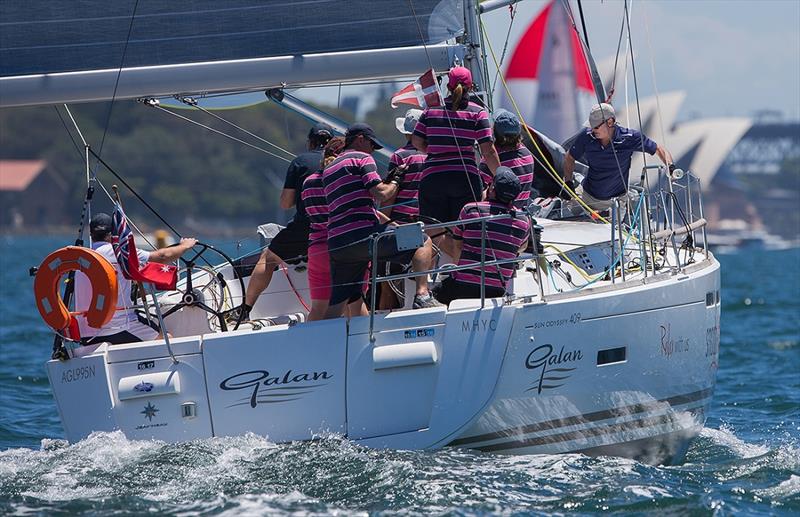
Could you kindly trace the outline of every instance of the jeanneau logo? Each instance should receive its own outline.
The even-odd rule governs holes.
[[[153,384],[148,382],[143,381],[133,387],[135,391],[144,392],[151,392],[154,386]]]
[[[278,403],[296,400],[320,387],[324,386],[329,383],[323,382],[334,376],[326,371],[318,372],[298,373],[288,370],[281,375],[273,376],[267,370],[254,370],[236,374],[227,378],[220,383],[220,388],[224,390],[249,390],[249,395],[225,407],[231,407],[249,404],[253,409],[260,403]]]
[[[525,391],[537,390],[537,394],[541,393],[543,389],[551,389],[563,386],[565,381],[570,377],[570,372],[574,371],[577,367],[569,367],[569,363],[574,363],[582,359],[582,353],[579,349],[565,352],[563,345],[557,354],[554,353],[554,347],[550,344],[544,344],[532,350],[528,355],[525,362],[526,369],[537,370],[538,376],[532,386]]]

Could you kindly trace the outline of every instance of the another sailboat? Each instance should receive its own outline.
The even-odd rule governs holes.
[[[714,387],[719,344],[720,290],[719,262],[701,245],[702,205],[690,177],[688,186],[641,192],[636,210],[623,226],[620,217],[566,221],[540,220],[542,248],[521,256],[505,298],[454,301],[450,306],[420,310],[374,311],[368,317],[304,322],[305,272],[296,266],[277,276],[255,306],[248,321],[229,331],[221,312],[240,304],[253,259],[225,260],[216,268],[197,268],[173,291],[161,293],[157,301],[173,339],[113,346],[102,344],[74,349],[67,359],[47,362],[47,371],[68,440],[77,441],[96,431],[122,430],[128,438],[181,441],[254,432],[276,441],[306,440],[334,432],[366,446],[429,450],[449,445],[512,454],[575,452],[618,455],[653,463],[678,462],[702,427]],[[233,91],[417,75],[430,68],[443,73],[459,58],[483,78],[477,6],[472,2],[420,0],[405,3],[363,1],[310,3],[319,15],[310,17],[293,3],[259,2],[223,6],[209,0],[192,3],[192,12],[178,12],[170,5],[133,2],[98,3],[86,12],[104,12],[105,26],[97,29],[94,18],[76,19],[69,5],[41,0],[20,6],[3,3],[1,102],[5,106],[135,98],[196,92]],[[688,208],[685,221],[674,214],[678,197]]]

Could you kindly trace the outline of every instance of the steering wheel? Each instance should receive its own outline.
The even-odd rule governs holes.
[[[181,291],[181,300],[163,314],[164,319],[184,307],[198,307],[218,319],[220,330],[224,332],[229,330],[224,316],[223,305],[226,290],[232,298],[230,289],[222,273],[212,266],[204,256],[207,252],[211,252],[219,256],[231,267],[234,277],[239,283],[241,295],[244,296],[245,288],[243,277],[237,270],[231,258],[224,252],[208,244],[199,242],[191,249],[196,253],[189,259],[182,257],[178,258],[183,265],[180,270],[180,274],[185,274],[185,282],[184,287]],[[208,277],[208,281],[200,287],[193,285],[197,269]],[[244,316],[240,313],[232,330],[238,329]],[[214,307],[209,306],[206,302],[207,294],[215,299]],[[198,265],[197,261],[201,259],[207,266]],[[215,290],[210,289],[213,287],[218,289],[219,298],[217,298]],[[194,250],[199,247],[199,251]]]

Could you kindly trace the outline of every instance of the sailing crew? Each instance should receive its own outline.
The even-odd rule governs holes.
[[[418,201],[419,187],[420,180],[425,162],[427,156],[414,147],[411,141],[414,130],[423,112],[418,109],[409,109],[404,116],[396,119],[395,124],[399,132],[405,135],[407,142],[404,146],[396,150],[390,157],[389,172],[387,178],[393,177],[393,171],[402,170],[398,192],[381,205],[390,207],[380,209],[383,213],[399,224],[405,224],[415,222],[419,213]]]
[[[395,125],[398,131],[406,137],[407,141],[406,145],[398,149],[391,155],[387,180],[398,179],[400,183],[397,193],[382,203],[381,211],[394,222],[398,224],[408,224],[417,221],[419,212],[418,203],[419,182],[426,157],[411,144],[411,137],[423,110],[418,109],[409,109],[404,117],[400,117],[395,120]],[[395,294],[389,287],[387,282],[382,282],[379,286],[379,308],[383,310],[396,308],[399,302]],[[404,272],[405,265],[393,263],[389,263],[388,267],[391,274],[398,274]],[[378,268],[380,273],[387,271],[387,263],[379,263]]]
[[[501,166],[496,169],[492,182],[487,191],[487,200],[469,203],[463,207],[458,218],[462,223],[452,228],[452,237],[447,238],[449,251],[459,267],[474,264],[475,267],[454,272],[432,291],[439,302],[447,304],[456,299],[473,298],[480,298],[481,274],[481,248],[482,230],[480,222],[469,222],[469,220],[499,214],[508,214],[508,217],[486,222],[485,261],[512,259],[518,257],[520,252],[527,246],[530,227],[530,220],[524,212],[515,208],[514,203],[522,190],[521,183],[518,176],[508,167]],[[485,295],[488,299],[505,296],[507,286],[515,269],[513,263],[487,266],[484,273]]]
[[[283,262],[292,264],[301,262],[307,256],[309,241],[309,222],[304,209],[301,194],[303,182],[311,174],[319,170],[322,160],[323,147],[333,136],[333,130],[327,123],[317,123],[309,131],[307,141],[307,151],[297,156],[289,165],[283,189],[280,195],[280,206],[284,211],[296,206],[296,213],[284,229],[277,234],[263,251],[256,264],[249,281],[242,310],[242,319],[246,319],[261,294],[270,284],[274,271]]]
[[[571,184],[576,160],[583,158],[588,167],[588,171],[578,192],[582,200],[594,210],[605,210],[611,207],[616,199],[627,205],[628,180],[632,154],[636,151],[656,154],[672,173],[675,169],[671,154],[664,148],[635,129],[626,128],[616,123],[614,107],[606,102],[592,106],[589,117],[589,127],[580,132],[565,157],[564,170],[564,181]]]
[[[469,202],[480,200],[482,196],[483,184],[475,157],[474,145],[477,144],[489,171],[492,176],[499,165],[499,159],[493,144],[492,129],[487,111],[476,103],[469,101],[469,92],[473,87],[472,75],[466,67],[456,67],[450,70],[447,87],[450,94],[445,100],[445,106],[429,108],[423,112],[412,136],[412,143],[420,151],[427,154],[419,188],[419,213],[422,220],[445,222],[456,220],[463,206]]]
[[[513,171],[520,180],[521,191],[514,203],[517,208],[523,209],[527,206],[530,196],[530,190],[533,179],[534,161],[532,154],[522,143],[522,129],[519,119],[512,113],[504,109],[498,109],[494,114],[493,130],[495,139],[495,147],[498,153],[501,166],[507,167]],[[487,187],[491,184],[491,176],[484,160],[480,167],[483,179]]]
[[[388,182],[382,181],[377,172],[376,164],[371,154],[382,147],[378,142],[373,129],[368,124],[356,123],[348,128],[345,137],[345,150],[323,170],[323,185],[329,212],[328,243],[331,266],[332,292],[325,318],[333,318],[341,315],[344,304],[357,302],[362,296],[362,283],[372,256],[370,235],[387,230],[388,218],[375,209],[375,203],[384,201],[397,193],[400,182],[397,178]],[[423,246],[414,250],[398,251],[395,235],[380,239],[378,247],[378,258],[384,261],[406,263],[411,260],[413,271],[423,271],[429,269],[432,258],[432,248],[430,240],[427,236]],[[438,305],[428,291],[427,274],[416,277],[416,294],[414,298],[414,308],[424,308]]]
[[[112,217],[105,213],[97,213],[91,218],[89,227],[92,244],[91,248],[105,258],[116,270],[118,295],[116,303],[117,309],[110,321],[100,329],[90,327],[83,315],[78,314],[77,318],[81,340],[83,345],[105,342],[113,344],[120,344],[153,340],[160,336],[160,330],[157,324],[139,313],[132,308],[131,293],[132,282],[124,277],[119,267],[112,243],[112,232],[113,224]],[[193,238],[182,238],[178,245],[149,252],[137,249],[138,260],[142,266],[148,262],[167,263],[175,261],[196,244],[197,240]],[[75,311],[79,313],[84,312],[89,308],[92,297],[92,287],[87,277],[79,271],[75,273]]]
[[[303,183],[301,196],[310,224],[308,255],[308,279],[311,302],[311,307],[307,320],[312,321],[323,319],[328,308],[331,292],[331,280],[330,259],[327,242],[328,210],[322,178],[324,168],[334,161],[336,157],[343,151],[345,143],[344,137],[337,136],[332,138],[325,146],[323,152],[323,160],[321,169],[307,177]],[[362,312],[350,312],[350,316],[367,314],[366,308],[359,298],[357,306],[352,307],[353,311],[364,311]]]

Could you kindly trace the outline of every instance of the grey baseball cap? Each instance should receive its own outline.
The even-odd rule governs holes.
[[[409,109],[405,114],[405,116],[396,118],[396,127],[399,132],[407,135],[412,134],[421,115],[422,115],[423,111],[418,109]]]
[[[612,118],[616,119],[615,109],[608,103],[595,104],[591,109],[589,117],[589,127],[594,128],[602,124],[603,122]]]

